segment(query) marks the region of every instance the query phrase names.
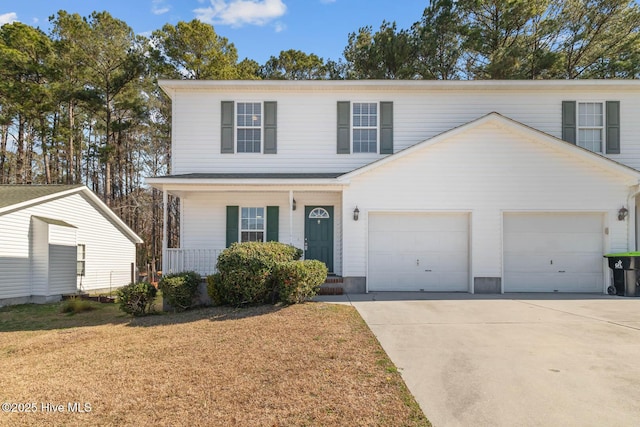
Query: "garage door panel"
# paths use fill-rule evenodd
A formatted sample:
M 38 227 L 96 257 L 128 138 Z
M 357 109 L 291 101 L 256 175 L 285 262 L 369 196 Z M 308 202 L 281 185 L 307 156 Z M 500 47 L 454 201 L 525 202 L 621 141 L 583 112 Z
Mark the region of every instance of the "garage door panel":
M 382 248 L 389 247 L 393 246 L 395 241 L 401 240 L 407 242 L 407 246 L 410 247 L 414 245 L 414 240 L 415 240 L 413 232 L 405 232 L 399 231 L 395 232 L 389 231 L 378 231 L 370 234 L 370 244 L 375 247 Z
M 504 215 L 504 274 L 505 292 L 601 292 L 603 288 L 603 237 L 602 233 L 603 215 L 598 213 L 521 213 Z
M 589 229 L 593 230 L 600 227 L 602 223 L 602 215 L 589 213 L 582 214 L 564 213 L 514 213 L 506 215 L 509 217 L 509 223 L 505 222 L 505 234 L 515 231 L 522 232 L 536 232 L 543 231 L 548 233 L 565 232 L 582 232 Z
M 468 291 L 468 215 L 459 213 L 445 214 L 371 213 L 369 217 L 369 257 L 368 280 L 370 290 L 435 291 Z

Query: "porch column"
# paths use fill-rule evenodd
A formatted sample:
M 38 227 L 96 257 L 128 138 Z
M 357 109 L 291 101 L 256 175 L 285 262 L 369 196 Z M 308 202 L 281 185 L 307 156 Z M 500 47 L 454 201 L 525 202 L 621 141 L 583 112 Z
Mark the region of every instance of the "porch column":
M 289 189 L 289 240 L 289 244 L 293 246 L 293 191 Z
M 168 193 L 166 189 L 167 188 L 163 188 L 163 223 L 162 246 L 162 270 L 164 276 L 167 268 L 167 261 L 168 235 L 167 227 L 168 221 Z

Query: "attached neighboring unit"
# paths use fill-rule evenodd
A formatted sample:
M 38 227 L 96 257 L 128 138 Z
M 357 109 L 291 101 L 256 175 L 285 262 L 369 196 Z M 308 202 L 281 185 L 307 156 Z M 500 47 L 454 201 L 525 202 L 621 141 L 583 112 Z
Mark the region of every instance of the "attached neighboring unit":
M 142 243 L 141 239 L 84 185 L 0 185 L 0 305 L 57 300 L 61 295 L 101 289 L 114 289 L 129 282 L 136 257 L 136 243 Z
M 605 292 L 612 280 L 602 255 L 636 249 L 637 239 L 636 205 L 640 191 L 640 119 L 640 81 L 364 81 L 160 81 L 173 103 L 172 176 L 147 178 L 148 183 L 165 194 L 181 198 L 180 247 L 164 247 L 163 271 L 194 269 L 205 275 L 215 271 L 216 256 L 233 242 L 278 240 L 304 249 L 306 258 L 320 259 L 342 280 L 346 292 L 397 291 L 501 293 L 506 292 Z

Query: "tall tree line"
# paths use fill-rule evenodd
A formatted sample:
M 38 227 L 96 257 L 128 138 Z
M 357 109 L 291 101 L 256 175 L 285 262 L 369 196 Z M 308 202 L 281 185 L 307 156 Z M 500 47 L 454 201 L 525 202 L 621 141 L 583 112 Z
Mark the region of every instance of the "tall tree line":
M 162 196 L 144 185 L 143 177 L 170 174 L 171 107 L 157 84 L 158 78 L 193 79 L 511 79 L 640 78 L 640 9 L 636 2 L 618 0 L 436 0 L 427 3 L 423 14 L 409 29 L 398 28 L 395 23 L 383 22 L 377 31 L 365 26 L 347 36 L 343 57 L 335 61 L 293 49 L 283 51 L 260 64 L 250 59 L 241 60 L 233 43 L 217 34 L 212 26 L 196 20 L 163 26 L 148 37 L 138 35 L 124 22 L 103 11 L 85 17 L 62 11 L 51 17 L 50 33 L 18 22 L 0 27 L 0 183 L 86 184 L 145 240 L 138 257 L 139 265 L 159 265 L 162 231 Z M 179 200 L 170 199 L 170 245 L 177 245 Z
M 635 1 L 631 0 L 434 0 L 429 3 L 420 20 L 409 29 L 398 29 L 395 23 L 383 22 L 377 32 L 370 25 L 350 34 L 344 54 L 346 60 L 343 78 L 370 79 L 515 79 L 640 78 L 640 5 Z

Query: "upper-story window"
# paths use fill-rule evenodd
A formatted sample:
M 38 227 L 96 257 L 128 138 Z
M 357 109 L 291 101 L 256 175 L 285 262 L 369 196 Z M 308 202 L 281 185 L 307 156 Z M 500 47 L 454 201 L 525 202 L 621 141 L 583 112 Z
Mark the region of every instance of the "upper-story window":
M 277 101 L 251 102 L 243 101 L 239 102 L 231 101 L 221 101 L 221 124 L 220 143 L 221 153 L 225 154 L 242 153 L 252 153 L 273 154 L 277 153 Z
M 366 102 L 337 101 L 337 143 L 336 150 L 337 154 L 365 153 L 384 154 L 393 154 L 394 126 L 392 101 Z
M 255 102 L 237 102 L 237 121 L 236 125 L 237 135 L 237 152 L 242 153 L 261 153 L 262 119 L 262 104 Z
M 378 117 L 378 107 L 377 103 L 353 103 L 353 153 L 377 153 Z
M 604 106 L 602 102 L 578 102 L 577 139 L 577 145 L 595 152 L 602 152 L 604 128 Z
M 616 100 L 598 101 L 585 100 L 581 101 L 565 100 L 562 103 L 562 139 L 568 142 L 597 153 L 610 154 L 621 154 L 621 128 L 620 101 Z

